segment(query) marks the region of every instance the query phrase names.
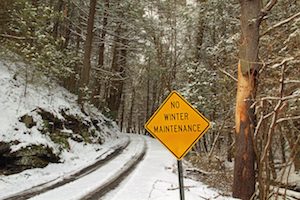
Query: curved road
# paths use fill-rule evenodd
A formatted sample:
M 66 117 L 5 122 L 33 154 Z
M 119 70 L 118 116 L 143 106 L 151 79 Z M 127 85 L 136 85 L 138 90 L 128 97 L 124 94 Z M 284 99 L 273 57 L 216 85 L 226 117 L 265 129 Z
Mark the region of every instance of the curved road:
M 125 174 L 129 172 L 143 157 L 146 151 L 146 145 L 144 137 L 142 137 L 135 135 L 129 135 L 130 141 L 128 146 L 122 151 L 122 153 L 115 157 L 104 165 L 92 172 L 71 182 L 36 196 L 29 199 L 38 200 L 44 200 L 49 199 L 56 200 L 79 199 L 91 199 L 98 198 L 99 193 L 101 196 L 115 186 Z
M 101 162 L 94 166 L 90 166 L 86 172 L 78 174 L 64 183 L 51 188 L 46 187 L 45 191 L 40 191 L 34 195 L 24 196 L 19 195 L 20 199 L 45 200 L 83 200 L 87 199 L 92 200 L 170 200 L 179 199 L 178 180 L 176 173 L 176 158 L 168 151 L 156 140 L 149 137 L 137 135 L 128 135 L 129 141 L 128 145 L 123 149 L 116 150 L 109 160 Z M 223 196 L 204 185 L 198 182 L 193 181 L 189 179 L 184 180 L 186 191 L 186 199 L 200 200 L 201 199 L 216 199 L 223 200 L 232 198 Z
M 17 193 L 8 197 L 4 198 L 4 200 L 24 200 L 46 192 L 64 185 L 74 181 L 78 179 L 91 173 L 99 168 L 104 165 L 112 159 L 123 152 L 124 149 L 129 145 L 130 141 L 129 137 L 127 137 L 127 139 L 124 143 L 116 144 L 118 145 L 112 147 L 103 153 L 102 155 L 98 156 L 99 158 L 95 163 L 80 170 L 74 173 L 75 174 L 68 175 L 64 177 L 60 177 L 56 179 L 36 186 L 30 189 L 23 191 Z

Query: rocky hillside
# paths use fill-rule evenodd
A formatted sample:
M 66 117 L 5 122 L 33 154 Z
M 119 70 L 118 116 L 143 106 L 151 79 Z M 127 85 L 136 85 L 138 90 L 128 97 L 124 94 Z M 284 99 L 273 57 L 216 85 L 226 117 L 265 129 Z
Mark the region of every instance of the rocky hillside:
M 91 147 L 91 151 L 96 151 L 101 148 L 101 144 L 105 143 L 108 140 L 118 137 L 119 130 L 115 123 L 105 117 L 96 109 L 87 104 L 82 110 L 76 103 L 76 97 L 63 88 L 54 83 L 49 78 L 38 76 L 34 72 L 29 66 L 19 62 L 13 62 L 0 58 L 0 92 L 1 96 L 0 101 L 0 175 L 6 175 L 20 172 L 26 169 L 44 167 L 51 163 L 63 163 L 77 156 L 73 152 L 81 152 L 80 148 Z

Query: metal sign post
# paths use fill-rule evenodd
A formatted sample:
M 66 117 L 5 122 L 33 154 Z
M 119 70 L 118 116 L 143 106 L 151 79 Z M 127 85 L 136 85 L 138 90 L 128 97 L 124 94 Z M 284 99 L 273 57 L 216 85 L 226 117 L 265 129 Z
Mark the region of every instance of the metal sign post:
M 183 173 L 182 162 L 181 160 L 177 160 L 178 168 L 178 172 L 179 184 L 180 200 L 185 200 L 184 191 L 183 177 Z
M 181 159 L 185 156 L 192 147 L 203 135 L 210 127 L 210 122 L 182 96 L 176 91 L 172 91 L 156 111 L 147 122 L 145 125 L 146 130 L 153 136 L 159 140 L 177 159 L 178 169 L 179 184 L 180 196 L 180 200 L 185 200 L 184 192 L 183 177 L 182 163 Z

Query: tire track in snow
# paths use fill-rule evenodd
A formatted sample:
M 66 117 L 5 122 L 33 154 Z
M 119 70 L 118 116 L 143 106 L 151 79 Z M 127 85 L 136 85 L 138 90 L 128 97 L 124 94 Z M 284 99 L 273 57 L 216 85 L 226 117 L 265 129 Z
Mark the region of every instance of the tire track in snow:
M 107 163 L 93 172 L 74 181 L 69 183 L 62 186 L 41 194 L 32 198 L 34 200 L 48 200 L 53 199 L 58 200 L 62 200 L 89 199 L 96 199 L 100 196 L 113 189 L 126 177 L 142 159 L 146 153 L 147 148 L 145 138 L 138 135 L 130 135 L 129 137 L 131 142 L 119 155 L 115 157 Z
M 113 177 L 106 182 L 106 183 L 101 186 L 96 190 L 82 198 L 80 199 L 85 200 L 97 200 L 101 199 L 104 195 L 117 187 L 124 179 L 128 177 L 128 176 L 137 166 L 144 158 L 147 150 L 147 145 L 145 140 L 143 137 L 144 146 L 142 151 L 132 157 L 132 159 L 124 165 L 122 169 Z
M 105 152 L 103 154 L 99 155 L 96 162 L 91 165 L 84 168 L 73 174 L 69 175 L 65 177 L 60 177 L 51 181 L 38 185 L 33 188 L 20 192 L 9 197 L 4 199 L 5 200 L 25 200 L 40 194 L 44 193 L 53 189 L 64 185 L 74 181 L 91 173 L 100 168 L 116 157 L 120 154 L 127 148 L 130 143 L 131 142 L 129 137 L 127 137 L 127 141 L 123 144 L 119 145 L 117 145 L 111 149 L 109 149 Z M 100 158 L 103 157 L 105 158 Z

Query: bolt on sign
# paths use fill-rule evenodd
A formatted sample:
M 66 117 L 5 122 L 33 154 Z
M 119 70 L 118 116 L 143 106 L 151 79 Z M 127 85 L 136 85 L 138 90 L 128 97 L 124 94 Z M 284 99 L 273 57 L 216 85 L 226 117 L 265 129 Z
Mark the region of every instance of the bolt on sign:
M 200 139 L 210 126 L 210 124 L 208 120 L 176 91 L 172 91 L 162 104 L 146 123 L 145 128 L 156 138 L 179 160 L 181 160 L 198 140 Z

